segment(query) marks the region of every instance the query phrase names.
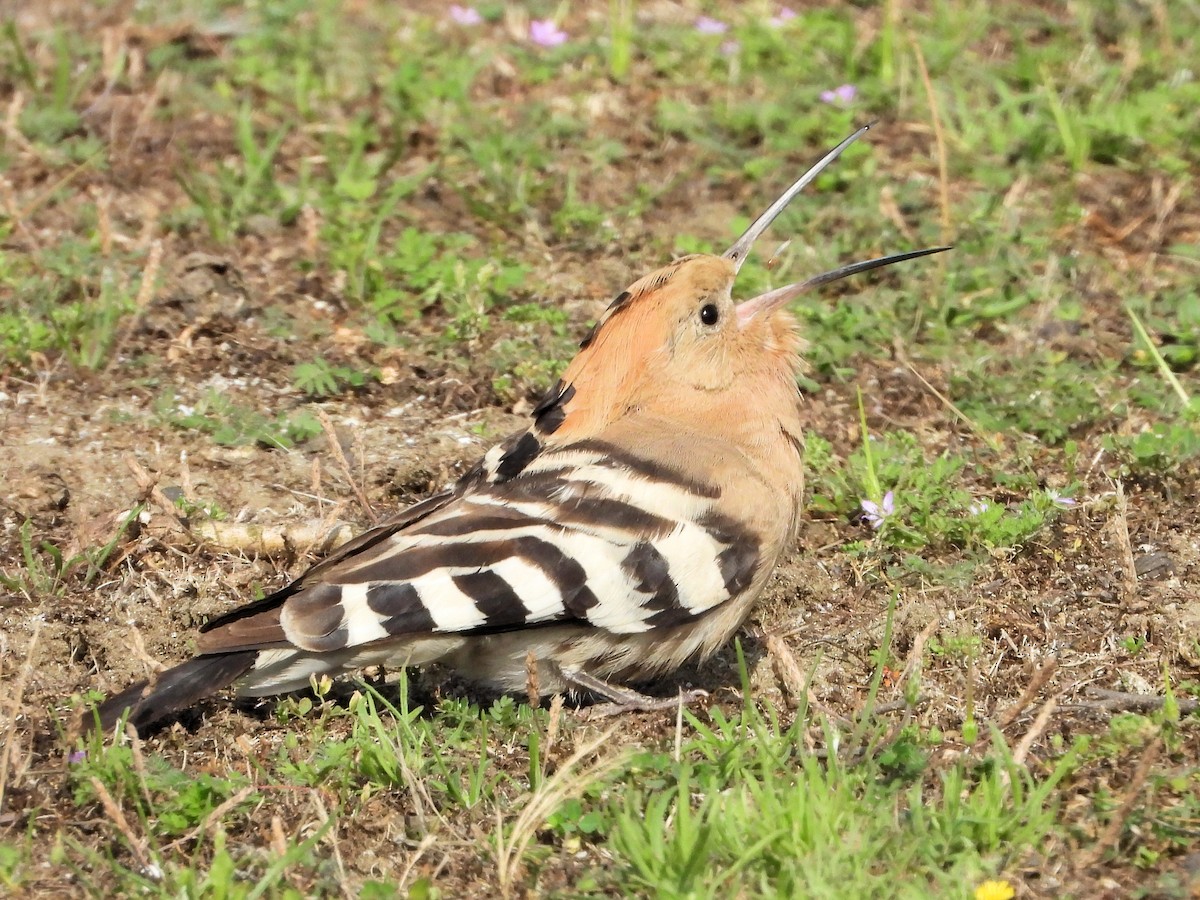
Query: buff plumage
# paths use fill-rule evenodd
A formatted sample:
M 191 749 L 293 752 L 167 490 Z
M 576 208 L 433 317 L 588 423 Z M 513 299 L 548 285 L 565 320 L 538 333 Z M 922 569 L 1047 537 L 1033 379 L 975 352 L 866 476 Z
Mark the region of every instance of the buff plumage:
M 125 713 L 141 729 L 231 684 L 244 696 L 268 695 L 305 687 L 312 676 L 352 672 L 369 665 L 408 666 L 439 662 L 497 690 L 522 690 L 532 658 L 545 692 L 585 689 L 628 701 L 620 683 L 654 677 L 717 651 L 743 623 L 780 557 L 794 541 L 803 493 L 802 424 L 795 376 L 800 342 L 786 304 L 805 290 L 830 280 L 936 250 L 891 256 L 854 264 L 735 305 L 731 295 L 735 277 L 754 241 L 799 191 L 867 129 L 861 129 L 829 153 L 777 200 L 725 254 L 688 256 L 644 277 L 619 294 L 581 345 L 580 352 L 533 411 L 531 426 L 492 448 L 458 483 L 357 537 L 279 592 L 212 621 L 201 630 L 196 658 L 109 699 L 101 708 L 101 723 L 108 728 Z

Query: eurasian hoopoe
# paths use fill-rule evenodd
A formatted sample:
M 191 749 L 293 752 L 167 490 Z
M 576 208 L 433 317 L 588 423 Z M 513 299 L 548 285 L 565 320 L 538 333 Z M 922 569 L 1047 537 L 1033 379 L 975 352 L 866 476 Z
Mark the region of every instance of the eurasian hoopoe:
M 929 249 L 856 263 L 735 305 L 730 289 L 755 240 L 798 193 L 867 129 L 862 128 L 827 154 L 770 206 L 722 256 L 688 255 L 638 280 L 618 295 L 582 343 L 579 353 L 533 411 L 531 426 L 494 447 L 457 483 L 354 539 L 277 593 L 233 611 L 202 627 L 195 658 L 113 697 L 101 706 L 101 723 L 108 729 L 127 708 L 134 726 L 142 728 L 232 683 L 247 697 L 274 694 L 305 687 L 312 676 L 348 672 L 372 665 L 446 664 L 468 678 L 506 692 L 525 689 L 531 659 L 545 693 L 583 688 L 626 702 L 631 694 L 610 683 L 652 677 L 713 653 L 742 625 L 777 561 L 796 536 L 804 483 L 802 426 L 796 377 L 799 341 L 787 304 L 807 289 L 865 270 L 945 249 Z

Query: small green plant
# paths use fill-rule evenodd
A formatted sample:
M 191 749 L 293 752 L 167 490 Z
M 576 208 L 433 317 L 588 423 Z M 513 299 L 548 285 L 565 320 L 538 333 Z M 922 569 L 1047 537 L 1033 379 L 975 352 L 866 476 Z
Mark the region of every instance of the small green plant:
M 320 398 L 330 397 L 365 386 L 369 377 L 377 376 L 375 372 L 365 373 L 347 366 L 335 366 L 323 358 L 318 358 L 306 363 L 299 363 L 293 369 L 293 382 L 299 390 L 311 397 Z
M 1130 635 L 1121 639 L 1120 645 L 1129 655 L 1134 656 L 1138 655 L 1146 645 L 1147 639 L 1144 635 Z
M 228 518 L 228 513 L 216 501 L 207 501 L 200 499 L 189 499 L 181 494 L 171 498 L 175 506 L 185 518 L 197 516 L 216 521 L 221 521 Z M 164 491 L 166 495 L 170 497 L 170 492 Z
M 0 885 L 11 892 L 17 890 L 22 881 L 23 862 L 28 856 L 27 851 L 7 842 L 0 842 Z
M 916 780 L 924 769 L 919 737 L 912 733 L 889 746 L 890 755 L 848 765 L 835 753 L 822 760 L 803 751 L 796 725 L 789 729 L 749 706 L 738 724 L 743 735 L 729 747 L 713 742 L 719 732 L 701 732 L 685 747 L 679 763 L 667 757 L 643 757 L 615 806 L 610 844 L 630 880 L 642 890 L 656 895 L 720 897 L 761 884 L 787 896 L 928 896 L 929 890 L 954 892 L 995 872 L 995 855 L 1016 846 L 1034 847 L 1056 825 L 1055 786 L 1077 766 L 1077 758 L 1067 753 L 1041 780 L 1013 761 L 999 737 L 986 766 L 952 765 L 930 780 Z M 654 783 L 665 775 L 668 784 L 660 788 Z
M 275 175 L 275 160 L 290 130 L 289 126 L 281 126 L 264 138 L 260 138 L 255 122 L 254 108 L 247 103 L 240 108 L 235 118 L 235 143 L 238 156 L 232 160 L 222 160 L 208 168 L 196 162 L 178 176 L 180 186 L 201 211 L 211 236 L 220 243 L 227 243 L 236 235 L 243 232 L 251 216 L 278 209 L 282 204 L 283 197 Z
M 84 750 L 76 751 L 70 755 L 70 768 L 76 804 L 81 806 L 101 802 L 95 782 L 103 786 L 111 798 L 133 810 L 144 826 L 152 819 L 156 824 L 154 832 L 167 838 L 185 834 L 203 822 L 247 783 L 244 777 L 232 772 L 227 778 L 206 773 L 186 772 L 172 766 L 159 756 L 145 758 L 142 765 L 135 762 L 133 749 L 121 741 L 106 746 L 98 733 Z M 246 806 L 254 801 L 247 796 L 242 802 Z
M 322 731 L 335 720 L 349 718 L 351 732 L 343 739 L 325 739 L 307 760 L 297 760 L 298 738 L 288 737 L 280 764 L 289 779 L 304 784 L 334 785 L 366 797 L 379 790 L 400 789 L 419 783 L 425 794 L 457 807 L 469 808 L 493 797 L 504 776 L 494 770 L 488 748 L 489 719 L 477 714 L 464 716 L 456 708 L 429 719 L 420 706 L 409 706 L 407 680 L 402 676 L 396 701 L 389 700 L 372 687 L 354 693 L 345 707 L 325 703 L 318 721 L 308 725 Z M 287 717 L 307 717 L 314 707 L 308 697 L 281 706 Z M 319 696 L 329 692 L 327 682 Z
M 104 571 L 104 567 L 120 543 L 126 531 L 142 513 L 144 507 L 139 505 L 126 514 L 117 526 L 115 533 L 104 545 L 85 549 L 73 556 L 66 556 L 58 546 L 47 540 L 37 540 L 34 535 L 34 526 L 31 520 L 24 520 L 19 530 L 20 563 L 12 568 L 0 568 L 0 584 L 9 590 L 22 592 L 32 597 L 61 595 L 72 580 L 81 580 L 84 586 L 92 584 Z
M 634 0 L 609 0 L 608 24 L 609 28 L 608 67 L 610 77 L 617 82 L 623 82 L 627 77 L 630 69 L 635 32 L 634 21 Z
M 596 808 L 596 802 L 603 789 L 598 785 L 593 788 L 593 796 L 582 799 L 572 798 L 563 803 L 546 821 L 546 826 L 563 838 L 569 839 L 573 836 L 586 836 L 590 838 L 607 834 L 611 825 L 611 818 L 607 810 Z
M 0 247 L 0 289 L 8 296 L 0 314 L 0 363 L 8 361 L 26 364 L 37 354 L 60 355 L 74 366 L 94 370 L 107 364 L 114 343 L 127 316 L 135 309 L 141 260 L 132 254 L 115 253 L 106 258 L 95 243 L 71 237 L 38 249 L 34 254 L 18 254 Z M 7 224 L 0 221 L 0 245 L 11 230 Z
M 380 220 L 365 224 L 365 231 L 343 233 L 331 251 L 331 260 L 349 273 L 353 293 L 380 322 L 372 336 L 380 337 L 390 325 L 411 321 L 430 305 L 439 304 L 449 317 L 446 339 L 457 340 L 475 335 L 485 327 L 488 311 L 499 301 L 507 302 L 524 284 L 525 269 L 517 264 L 470 258 L 462 252 L 474 245 L 474 240 L 465 234 L 434 235 L 414 227 L 405 228 L 388 248 L 379 252 Z
M 193 405 L 180 403 L 171 391 L 159 397 L 155 404 L 155 411 L 162 422 L 178 428 L 196 430 L 209 434 L 215 443 L 230 446 L 239 446 L 258 443 L 265 446 L 286 449 L 311 438 L 322 431 L 320 424 L 313 415 L 303 410 L 291 414 L 281 413 L 272 418 L 239 405 L 219 391 L 211 390 Z
M 1074 505 L 1074 499 L 1026 485 L 1027 497 L 1017 502 L 999 503 L 978 496 L 978 479 L 985 465 L 944 452 L 931 459 L 914 435 L 898 431 L 878 439 L 870 438 L 847 461 L 836 460 L 828 443 L 817 434 L 806 435 L 806 457 L 813 474 L 810 508 L 815 514 L 857 518 L 882 545 L 903 551 L 936 546 L 960 547 L 981 556 L 992 551 L 1018 549 L 1043 528 L 1058 512 Z
M 1106 435 L 1102 441 L 1104 448 L 1114 454 L 1118 460 L 1121 474 L 1169 473 L 1200 455 L 1200 433 L 1195 422 L 1156 422 L 1143 431 L 1133 435 Z
M 941 657 L 949 660 L 963 662 L 970 662 L 978 657 L 983 647 L 983 640 L 976 634 L 945 634 L 930 639 L 928 646 L 929 652 L 936 657 Z
M 1081 366 L 1058 351 L 1037 352 L 1018 360 L 996 357 L 981 365 L 956 367 L 951 379 L 951 395 L 964 413 L 985 433 L 1031 435 L 1045 443 L 1061 445 L 1078 430 L 1096 423 L 1103 423 L 1112 416 L 1114 403 L 1109 398 L 1113 389 L 1115 370 L 1109 363 L 1099 368 Z
M 0 45 L 6 45 L 6 52 L 0 55 L 12 62 L 3 66 L 25 90 L 33 92 L 36 101 L 24 106 L 19 121 L 20 131 L 32 141 L 54 148 L 80 131 L 79 100 L 94 76 L 99 64 L 94 44 L 84 51 L 77 38 L 66 29 L 56 30 L 43 46 L 53 60 L 49 72 L 45 71 L 31 58 L 26 37 L 19 28 L 16 19 L 7 18 L 0 27 Z

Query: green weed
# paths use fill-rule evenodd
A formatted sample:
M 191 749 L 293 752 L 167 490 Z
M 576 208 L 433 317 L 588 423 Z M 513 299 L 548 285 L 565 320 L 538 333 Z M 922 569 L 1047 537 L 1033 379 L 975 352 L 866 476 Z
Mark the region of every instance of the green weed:
M 17 531 L 21 559 L 13 565 L 0 568 L 0 586 L 36 598 L 63 595 L 73 582 L 79 581 L 85 586 L 93 584 L 104 571 L 104 567 L 123 539 L 126 531 L 140 516 L 145 507 L 138 505 L 126 514 L 110 539 L 100 546 L 86 548 L 73 555 L 67 556 L 60 547 L 50 541 L 35 539 L 33 521 L 26 519 Z
M 282 125 L 269 135 L 259 136 L 253 108 L 245 103 L 238 111 L 234 122 L 235 158 L 221 161 L 210 167 L 195 163 L 178 176 L 179 184 L 200 211 L 212 237 L 219 243 L 227 243 L 236 235 L 244 232 L 251 216 L 277 214 L 282 204 L 283 196 L 275 175 L 275 160 L 291 128 Z
M 292 380 L 296 388 L 311 397 L 321 398 L 334 396 L 344 392 L 359 389 L 367 384 L 368 378 L 375 377 L 377 373 L 365 373 L 349 366 L 335 366 L 323 358 L 317 358 L 310 362 L 297 364 L 293 368 Z
M 24 862 L 28 857 L 28 848 L 19 847 L 3 841 L 0 845 L 0 883 L 6 890 L 15 891 L 20 887 Z
M 163 423 L 174 427 L 207 433 L 215 443 L 228 446 L 259 444 L 268 447 L 287 449 L 320 433 L 322 427 L 313 415 L 303 410 L 292 413 L 278 413 L 274 418 L 239 405 L 214 388 L 191 405 L 180 403 L 170 390 L 160 396 L 154 403 L 155 414 Z
M 1200 455 L 1200 434 L 1194 421 L 1174 423 L 1157 422 L 1134 435 L 1109 435 L 1104 437 L 1102 442 L 1105 449 L 1114 454 L 1118 461 L 1118 472 L 1122 475 L 1155 473 L 1162 474 L 1171 472 Z
M 1057 510 L 1074 505 L 1074 501 L 1057 493 L 1026 486 L 1028 497 L 1016 502 L 997 502 L 980 493 L 989 489 L 979 478 L 987 470 L 984 462 L 943 452 L 931 458 L 914 435 L 899 431 L 868 442 L 846 460 L 835 460 L 828 443 L 815 433 L 807 436 L 807 460 L 814 475 L 809 509 L 818 514 L 864 518 L 881 544 L 904 552 L 943 545 L 981 552 L 1018 549 L 1050 521 Z M 998 483 L 990 487 L 1003 494 Z
M 1055 787 L 1077 764 L 1067 755 L 1041 780 L 1013 762 L 1002 744 L 984 766 L 953 765 L 928 781 L 912 781 L 924 767 L 912 738 L 893 746 L 885 764 L 877 760 L 847 765 L 836 754 L 822 760 L 804 751 L 801 736 L 806 722 L 783 728 L 771 715 L 759 716 L 750 706 L 733 724 L 718 722 L 714 731 L 692 721 L 698 732 L 677 763 L 659 756 L 646 760 L 618 804 L 610 839 L 629 880 L 657 896 L 721 897 L 741 891 L 819 897 L 922 897 L 934 893 L 956 895 L 1004 866 L 1021 847 L 1034 848 L 1056 825 Z
M 113 345 L 127 316 L 135 309 L 142 261 L 134 255 L 118 253 L 108 257 L 101 255 L 97 242 L 68 238 L 27 255 L 0 246 L 0 294 L 6 301 L 0 312 L 0 361 L 28 365 L 35 355 L 59 355 L 72 365 L 93 371 L 107 365 Z M 0 221 L 0 243 L 11 233 L 11 227 Z

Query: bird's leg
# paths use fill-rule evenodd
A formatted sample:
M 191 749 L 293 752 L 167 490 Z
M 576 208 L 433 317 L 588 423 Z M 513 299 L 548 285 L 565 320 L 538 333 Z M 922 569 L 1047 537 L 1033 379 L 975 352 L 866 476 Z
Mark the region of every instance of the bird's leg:
M 386 670 L 384 664 L 368 665 L 362 672 L 362 680 L 377 690 L 383 687 L 386 683 Z
M 671 710 L 688 705 L 708 696 L 708 692 L 701 690 L 682 692 L 676 697 L 666 698 L 656 698 L 645 695 L 631 689 L 613 685 L 581 670 L 563 671 L 564 677 L 577 687 L 591 692 L 607 699 L 609 703 L 594 706 L 589 709 L 589 716 L 601 717 L 633 712 Z

